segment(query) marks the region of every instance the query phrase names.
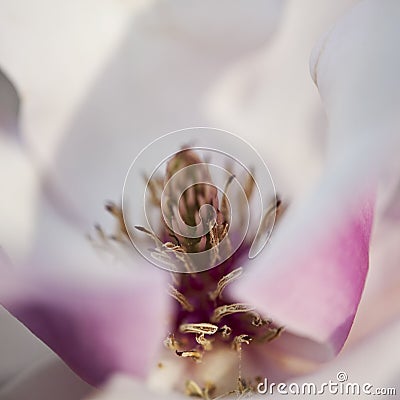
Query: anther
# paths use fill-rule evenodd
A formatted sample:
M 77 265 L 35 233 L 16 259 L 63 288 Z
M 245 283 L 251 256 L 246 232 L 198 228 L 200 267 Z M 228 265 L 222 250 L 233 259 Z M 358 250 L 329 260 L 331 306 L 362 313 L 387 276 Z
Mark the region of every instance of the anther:
M 251 313 L 253 317 L 251 324 L 256 327 L 261 327 L 272 323 L 272 320 L 268 319 L 264 319 L 261 315 L 254 311 L 254 312 Z
M 175 353 L 179 356 L 185 358 L 190 358 L 194 361 L 198 363 L 199 362 L 201 362 L 203 354 L 196 350 L 184 351 L 180 351 L 176 350 Z
M 182 307 L 185 310 L 189 312 L 193 312 L 194 311 L 194 307 L 193 306 L 185 296 L 174 287 L 171 285 L 169 285 L 169 292 L 168 290 L 169 295 L 173 297 Z
M 226 288 L 226 286 L 241 276 L 243 271 L 243 268 L 239 268 L 234 270 L 228 274 L 222 277 L 217 284 L 217 289 L 212 292 L 209 293 L 210 299 L 214 301 L 219 297 L 220 298 L 224 289 Z
M 211 351 L 212 349 L 212 341 L 205 338 L 204 334 L 197 334 L 196 337 L 196 341 L 198 344 L 202 346 L 205 351 Z
M 192 380 L 188 380 L 186 383 L 185 387 L 186 391 L 186 394 L 191 397 L 195 397 L 204 398 L 204 396 L 203 391 L 197 383 Z
M 124 220 L 122 208 L 118 206 L 113 202 L 110 201 L 105 204 L 105 208 L 111 215 L 115 217 L 118 223 L 118 234 L 116 235 L 117 239 L 121 239 L 121 235 L 127 236 L 125 237 L 129 238 L 129 236 L 126 225 Z
M 232 330 L 229 326 L 225 325 L 219 329 L 219 330 L 217 331 L 221 333 L 223 338 L 226 339 L 228 339 L 230 336 L 232 332 Z
M 242 348 L 242 344 L 251 344 L 249 343 L 253 340 L 252 339 L 249 335 L 245 334 L 243 334 L 235 337 L 232 343 L 232 348 L 238 352 L 241 352 Z
M 189 333 L 202 334 L 211 335 L 215 334 L 218 330 L 218 326 L 208 323 L 194 323 L 192 324 L 182 324 L 179 329 L 180 329 L 180 332 L 185 333 Z
M 247 313 L 251 311 L 254 311 L 254 308 L 246 304 L 240 303 L 234 303 L 236 304 L 225 305 L 218 307 L 215 309 L 211 318 L 211 321 L 217 323 L 223 318 L 229 315 L 237 313 Z
M 169 349 L 174 351 L 178 351 L 180 348 L 181 347 L 180 344 L 175 338 L 174 334 L 169 334 L 167 338 L 164 341 L 164 346 Z

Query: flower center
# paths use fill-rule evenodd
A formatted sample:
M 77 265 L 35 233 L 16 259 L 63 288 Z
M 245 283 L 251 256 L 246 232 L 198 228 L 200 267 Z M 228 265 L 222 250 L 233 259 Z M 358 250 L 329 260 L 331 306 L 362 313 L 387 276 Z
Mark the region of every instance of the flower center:
M 217 190 L 210 184 L 211 180 L 207 166 L 193 150 L 182 150 L 168 162 L 165 179 L 154 178 L 148 182 L 151 195 L 151 201 L 158 210 L 163 207 L 163 222 L 157 235 L 137 225 L 136 229 L 163 242 L 162 248 L 154 248 L 155 256 L 181 263 L 185 266 L 186 273 L 171 272 L 171 282 L 168 289 L 169 295 L 174 299 L 173 312 L 170 323 L 170 331 L 163 344 L 182 362 L 190 363 L 189 368 L 196 368 L 213 352 L 225 349 L 236 353 L 239 364 L 236 387 L 226 393 L 220 393 L 217 382 L 197 382 L 189 379 L 186 383 L 186 393 L 191 396 L 207 399 L 219 398 L 236 393 L 240 395 L 254 390 L 257 380 L 242 377 L 241 362 L 242 354 L 246 346 L 262 345 L 275 339 L 281 334 L 283 327 L 277 326 L 267 317 L 258 313 L 251 305 L 238 302 L 230 295 L 229 285 L 241 277 L 251 244 L 245 241 L 233 253 L 213 268 L 202 272 L 195 272 L 189 254 L 206 252 L 206 262 L 215 265 L 222 252 L 229 251 L 231 239 L 229 208 L 226 195 L 219 196 Z M 110 203 L 105 208 L 118 220 L 118 229 L 113 238 L 117 240 L 125 240 L 129 238 L 120 207 Z M 281 201 L 275 198 L 263 219 L 268 219 L 271 214 L 281 215 Z M 254 185 L 254 178 L 250 175 L 243 184 L 246 196 L 250 200 Z M 179 179 L 175 180 L 173 185 L 167 185 L 171 177 L 181 172 Z M 98 235 L 104 240 L 106 234 L 97 226 Z M 163 189 L 167 199 L 166 203 L 162 205 L 161 194 Z M 227 180 L 225 190 L 229 187 L 232 179 Z

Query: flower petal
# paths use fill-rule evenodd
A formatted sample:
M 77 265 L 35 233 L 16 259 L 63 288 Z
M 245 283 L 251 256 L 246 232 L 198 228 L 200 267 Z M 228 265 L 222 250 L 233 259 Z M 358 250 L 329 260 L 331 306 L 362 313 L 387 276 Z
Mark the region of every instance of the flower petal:
M 152 366 L 157 348 L 165 335 L 169 303 L 164 292 L 164 274 L 159 271 L 147 271 L 136 276 L 127 273 L 115 274 L 106 274 L 100 268 L 98 275 L 91 281 L 83 279 L 81 274 L 68 276 L 64 271 L 18 270 L 8 275 L 14 284 L 14 291 L 2 292 L 2 301 L 6 308 L 51 348 L 79 375 L 91 384 L 101 383 L 113 372 L 123 372 L 143 378 Z
M 242 296 L 249 296 L 259 306 L 268 311 L 292 331 L 329 346 L 324 358 L 335 353 L 342 347 L 352 323 L 363 288 L 368 265 L 368 250 L 372 219 L 373 194 L 380 178 L 386 174 L 398 173 L 398 169 L 393 171 L 394 151 L 399 145 L 397 108 L 400 103 L 398 72 L 400 65 L 400 58 L 396 50 L 399 27 L 400 5 L 396 2 L 367 0 L 360 3 L 337 23 L 334 29 L 322 40 L 312 56 L 312 74 L 317 84 L 326 109 L 330 125 L 329 158 L 325 173 L 316 189 L 303 204 L 295 207 L 284 222 L 266 260 L 259 260 L 243 285 L 237 289 Z
M 320 175 L 325 154 L 327 122 L 326 117 L 315 86 L 311 84 L 308 68 L 310 50 L 317 39 L 344 11 L 354 4 L 355 0 L 318 1 L 308 0 L 301 1 L 287 0 L 279 28 L 267 45 L 236 63 L 223 74 L 213 87 L 206 104 L 207 110 L 213 119 L 213 126 L 220 126 L 237 133 L 257 148 L 269 167 L 279 192 L 287 199 L 303 194 Z
M 400 66 L 399 44 L 397 39 L 400 33 L 400 27 L 398 23 L 400 16 L 400 3 L 389 0 L 380 1 L 366 0 L 361 2 L 342 18 L 328 34 L 323 37 L 315 48 L 311 57 L 311 73 L 317 85 L 329 119 L 331 135 L 330 140 L 331 153 L 344 153 L 343 158 L 352 153 L 354 161 L 351 173 L 359 178 L 371 180 L 375 176 L 389 175 L 400 171 L 397 152 L 400 143 L 398 110 L 400 103 L 400 83 L 398 77 Z M 357 148 L 357 152 L 352 151 Z
M 39 400 L 52 400 L 56 398 L 59 400 L 79 400 L 93 389 L 80 379 L 59 359 L 54 356 L 49 359 L 25 371 L 13 380 L 0 389 L 0 398 L 3 400 L 18 400 L 22 399 Z
M 361 296 L 368 268 L 368 255 L 372 218 L 372 207 L 368 198 L 356 207 L 349 207 L 344 211 L 335 210 L 329 202 L 323 204 L 313 201 L 318 194 L 305 205 L 290 213 L 286 217 L 290 224 L 283 222 L 267 252 L 257 259 L 246 279 L 237 284 L 236 292 L 240 297 L 253 304 L 280 324 L 284 325 L 288 331 L 326 345 L 318 355 L 316 350 L 307 355 L 311 358 L 318 358 L 322 361 L 331 357 L 341 349 L 351 327 Z M 338 202 L 337 207 L 344 206 Z
M 220 0 L 216 2 L 212 0 L 205 0 L 201 2 L 194 0 L 181 0 L 165 1 L 159 2 L 163 7 L 164 17 L 174 29 L 182 36 L 194 41 L 211 50 L 217 51 L 219 55 L 239 54 L 248 53 L 266 43 L 275 29 L 285 5 L 287 1 L 271 0 L 255 0 L 249 8 L 247 0 Z
M 0 306 L 0 352 L 1 356 L 0 371 L 0 387 L 7 382 L 13 379 L 23 371 L 30 368 L 38 362 L 48 358 L 51 351 L 38 339 L 4 309 Z
M 370 383 L 374 387 L 371 391 L 374 395 L 365 396 L 369 398 L 374 399 L 385 397 L 374 393 L 376 388 L 396 388 L 398 394 L 400 390 L 400 351 L 397 345 L 400 332 L 400 320 L 398 319 L 389 324 L 383 325 L 378 331 L 359 342 L 355 345 L 344 348 L 342 353 L 333 361 L 313 375 L 302 378 L 300 381 L 313 382 L 319 385 L 330 380 L 336 381 L 337 374 L 343 370 L 348 376 L 348 383 L 359 383 L 361 386 L 366 383 Z M 332 394 L 330 398 L 338 398 Z
M 134 380 L 129 377 L 122 375 L 116 375 L 99 393 L 89 397 L 85 400 L 129 400 L 135 398 L 140 398 L 152 400 L 161 400 L 165 399 L 170 400 L 182 400 L 187 399 L 187 397 L 174 393 L 166 394 L 168 393 L 156 393 L 149 390 L 143 382 L 139 382 Z
M 240 0 L 235 8 L 223 18 L 217 18 L 226 12 L 226 2 L 214 2 L 211 9 L 201 2 L 195 6 L 206 20 L 212 19 L 219 35 L 206 46 L 183 28 L 180 32 L 178 26 L 191 27 L 202 38 L 205 32 L 203 24 L 198 22 L 199 15 L 185 5 L 180 9 L 181 2 L 154 2 L 143 12 L 134 14 L 128 31 L 90 90 L 52 156 L 46 172 L 46 187 L 50 197 L 59 205 L 61 198 L 81 223 L 91 223 L 99 217 L 94 206 L 107 199 L 114 199 L 119 196 L 129 166 L 141 149 L 158 136 L 186 126 L 211 125 L 203 109 L 203 102 L 208 89 L 227 67 L 251 50 L 264 44 L 273 30 L 279 17 L 280 1 L 257 1 L 257 7 L 249 8 Z M 240 34 L 240 46 L 227 35 L 225 29 L 236 30 L 235 20 L 242 20 L 244 10 L 256 21 L 251 28 L 247 27 Z M 223 43 L 217 49 L 212 45 L 218 42 Z M 229 44 L 230 50 L 225 54 L 225 44 Z M 177 150 L 183 143 L 176 143 Z

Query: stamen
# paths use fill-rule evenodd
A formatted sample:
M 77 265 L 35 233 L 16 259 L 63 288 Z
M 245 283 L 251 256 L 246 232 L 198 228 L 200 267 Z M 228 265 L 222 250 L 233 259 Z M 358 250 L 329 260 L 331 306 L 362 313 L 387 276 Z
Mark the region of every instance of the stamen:
M 212 383 L 206 383 L 205 389 L 201 389 L 199 385 L 195 382 L 192 380 L 188 380 L 186 383 L 186 394 L 191 397 L 197 397 L 201 398 L 205 400 L 211 400 L 210 395 L 214 392 L 216 388 L 214 384 Z
M 166 249 L 171 251 L 185 253 L 185 250 L 179 245 L 177 245 L 171 242 L 167 242 L 163 244 L 163 248 L 164 246 Z
M 254 312 L 251 313 L 253 316 L 252 322 L 251 322 L 253 326 L 257 327 L 261 327 L 268 324 L 272 324 L 272 320 L 268 319 L 264 319 L 261 315 L 254 311 Z
M 181 281 L 180 277 L 181 278 L 179 274 L 173 273 L 171 272 L 170 274 L 172 281 L 175 286 L 179 286 L 181 282 Z
M 176 340 L 174 334 L 169 334 L 167 338 L 164 341 L 164 346 L 169 349 L 174 351 L 178 351 L 181 347 L 180 343 Z
M 179 356 L 185 358 L 190 358 L 194 361 L 198 363 L 201 362 L 203 356 L 200 352 L 196 350 L 184 351 L 180 351 L 176 350 L 175 353 Z
M 172 261 L 169 256 L 165 253 L 158 251 L 158 249 L 154 249 L 156 250 L 150 253 L 151 257 L 160 262 L 170 267 L 171 269 L 172 270 L 176 268 L 176 266 Z
M 232 343 L 232 348 L 238 352 L 240 353 L 242 349 L 242 344 L 251 344 L 249 343 L 253 340 L 249 335 L 245 334 L 243 334 L 235 337 Z
M 205 338 L 204 334 L 197 334 L 196 337 L 196 341 L 198 344 L 202 346 L 205 351 L 211 351 L 212 349 L 212 341 Z
M 211 222 L 209 228 L 210 239 L 211 249 L 213 253 L 213 257 L 211 263 L 214 264 L 220 259 L 219 249 L 218 247 L 219 243 L 219 239 L 217 229 L 217 225 L 216 223 L 213 227 Z
M 210 299 L 214 301 L 219 297 L 220 299 L 222 294 L 222 293 L 226 286 L 241 276 L 243 272 L 243 268 L 241 267 L 234 270 L 220 279 L 217 285 L 217 287 L 215 291 L 209 293 Z
M 236 176 L 232 174 L 229 178 L 225 186 L 224 191 L 224 192 L 221 203 L 221 212 L 223 216 L 225 221 L 229 221 L 230 219 L 230 214 L 228 199 L 226 194 L 232 182 L 235 177 Z
M 106 203 L 105 208 L 112 215 L 117 219 L 118 225 L 118 231 L 116 237 L 121 239 L 121 235 L 125 235 L 124 236 L 129 239 L 129 235 L 127 229 L 123 216 L 122 208 L 114 203 L 110 201 Z
M 277 338 L 281 335 L 284 330 L 284 328 L 282 325 L 281 327 L 275 328 L 269 328 L 267 334 L 266 334 L 260 339 L 263 341 L 271 342 L 273 340 Z
M 152 232 L 148 230 L 144 227 L 136 225 L 133 227 L 138 230 L 146 234 L 156 241 L 156 243 L 160 242 L 161 240 Z
M 268 237 L 270 234 L 277 219 L 280 214 L 281 201 L 278 196 L 271 204 L 267 210 L 262 218 L 261 222 L 260 227 L 255 238 L 254 237 L 254 242 L 258 243 L 263 237 Z
M 176 258 L 183 263 L 183 264 L 185 268 L 188 273 L 193 273 L 194 271 L 194 269 L 191 263 L 190 259 L 187 255 L 186 252 L 178 252 L 174 253 Z M 175 267 L 176 269 L 176 266 Z
M 149 179 L 146 175 L 142 175 L 145 181 L 146 182 L 150 192 L 150 200 L 152 204 L 156 207 L 160 207 L 161 201 L 161 193 L 163 188 L 163 184 L 162 180 L 155 178 Z
M 108 238 L 104 231 L 99 224 L 94 225 L 96 232 L 97 233 L 99 238 L 100 238 L 102 242 L 107 242 Z
M 253 392 L 253 388 L 251 386 L 246 380 L 241 377 L 239 377 L 238 380 L 238 386 L 237 391 L 239 395 L 238 399 L 243 398 L 244 398 L 246 394 Z
M 193 306 L 185 296 L 174 287 L 171 285 L 169 285 L 169 289 L 168 293 L 177 301 L 179 302 L 183 309 L 189 312 L 193 312 L 194 311 L 194 307 Z
M 195 397 L 204 398 L 203 390 L 200 387 L 197 383 L 192 380 L 188 380 L 186 383 L 186 388 L 185 386 L 186 392 L 186 394 L 191 397 Z
M 218 326 L 208 323 L 195 323 L 191 324 L 182 324 L 179 329 L 183 333 L 192 333 L 201 334 L 214 335 L 218 330 Z
M 164 346 L 180 357 L 190 359 L 197 363 L 202 362 L 204 355 L 214 347 L 223 346 L 230 353 L 229 347 L 235 350 L 239 361 L 238 366 L 237 385 L 229 392 L 213 398 L 215 400 L 236 394 L 237 398 L 243 398 L 256 389 L 252 381 L 242 378 L 242 346 L 254 342 L 269 342 L 279 337 L 284 328 L 273 325 L 271 320 L 265 318 L 251 306 L 243 303 L 223 304 L 231 303 L 236 300 L 222 301 L 225 289 L 243 274 L 243 267 L 236 268 L 236 258 L 229 258 L 216 272 L 195 274 L 196 270 L 191 253 L 199 253 L 211 250 L 206 261 L 215 266 L 226 252 L 233 255 L 230 231 L 231 210 L 227 195 L 229 190 L 233 191 L 232 181 L 236 178 L 231 168 L 221 199 L 213 185 L 201 182 L 211 182 L 210 171 L 203 164 L 200 156 L 195 151 L 184 149 L 168 161 L 165 179 L 156 177 L 147 180 L 147 200 L 161 212 L 161 195 L 164 189 L 166 197 L 166 217 L 169 223 L 161 224 L 159 231 L 153 232 L 142 226 L 134 226 L 137 230 L 149 236 L 155 242 L 153 247 L 150 243 L 148 250 L 153 258 L 168 267 L 172 274 L 171 284 L 168 288 L 169 295 L 178 302 L 171 320 L 172 331 L 164 341 Z M 96 226 L 98 245 L 105 248 L 117 245 L 109 239 L 114 239 L 126 246 L 131 244 L 129 239 L 130 227 L 125 225 L 122 209 L 114 203 L 108 202 L 105 209 L 116 218 L 118 223 L 116 235 L 108 236 L 100 226 Z M 211 223 L 207 217 L 202 222 L 204 228 L 209 223 L 208 232 L 198 238 L 184 237 L 184 231 L 178 229 L 179 234 L 174 232 L 174 227 L 180 227 L 177 217 L 182 216 L 184 223 L 190 226 L 196 226 L 201 222 L 200 207 L 205 204 L 211 205 L 217 214 Z M 262 219 L 255 241 L 260 240 L 271 228 L 282 212 L 281 200 L 277 197 L 269 206 Z M 211 400 L 211 394 L 217 389 L 213 383 L 207 383 L 203 386 L 189 379 L 185 385 L 187 395 L 207 400 Z M 253 170 L 239 177 L 245 192 L 244 202 L 249 202 L 253 194 L 256 184 Z M 174 174 L 188 166 L 197 166 L 183 175 L 169 188 L 165 184 Z M 239 224 L 245 217 L 245 213 L 239 212 Z M 222 326 L 221 319 L 234 315 Z M 187 323 L 188 312 L 192 321 L 207 321 Z M 245 252 L 250 243 L 244 242 L 243 247 Z M 176 196 L 184 190 L 182 198 Z M 158 363 L 158 368 L 163 368 L 162 363 Z M 186 189 L 190 183 L 195 184 Z
M 240 303 L 236 303 L 234 304 L 221 306 L 215 309 L 211 318 L 211 321 L 216 323 L 220 322 L 220 320 L 226 316 L 237 313 L 247 313 L 251 311 L 254 311 L 254 308 L 246 304 Z
M 255 181 L 253 177 L 254 175 L 254 170 L 253 167 L 248 175 L 245 183 L 244 190 L 246 197 L 249 200 L 251 198 L 255 185 Z
M 230 336 L 232 332 L 232 330 L 229 326 L 225 325 L 219 329 L 219 330 L 217 331 L 221 333 L 223 338 L 226 339 L 228 339 Z
M 249 344 L 253 340 L 250 336 L 246 334 L 241 334 L 243 335 L 236 336 L 233 341 L 231 346 L 238 354 L 239 361 L 238 374 L 238 392 L 240 395 L 244 393 L 242 386 L 243 381 L 242 380 L 242 344 Z
M 213 391 L 214 393 L 216 389 L 216 385 L 210 382 L 207 382 L 204 391 L 205 400 L 210 400 L 210 397 L 208 396 L 212 395 Z

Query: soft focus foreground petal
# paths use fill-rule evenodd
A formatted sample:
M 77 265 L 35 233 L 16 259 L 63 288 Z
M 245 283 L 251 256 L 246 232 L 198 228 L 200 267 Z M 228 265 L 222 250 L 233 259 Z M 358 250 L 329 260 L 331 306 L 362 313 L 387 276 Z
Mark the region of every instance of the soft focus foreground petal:
M 175 393 L 166 393 L 162 394 L 153 392 L 148 389 L 143 382 L 136 381 L 129 377 L 121 375 L 116 375 L 103 389 L 89 397 L 85 398 L 85 400 L 127 400 L 136 399 L 161 400 L 167 399 L 168 400 L 183 400 L 188 398 Z
M 23 371 L 30 368 L 38 362 L 45 360 L 49 357 L 50 350 L 25 327 L 13 317 L 2 307 L 0 307 L 0 352 L 1 356 L 0 371 L 0 387 L 7 382 L 14 378 Z
M 154 356 L 165 335 L 168 313 L 169 303 L 164 292 L 164 274 L 160 272 L 147 271 L 136 276 L 127 273 L 115 274 L 106 274 L 100 269 L 98 275 L 91 281 L 81 275 L 69 276 L 63 271 L 33 269 L 28 270 L 16 270 L 4 276 L 9 282 L 7 291 L 2 290 L 1 299 L 6 308 L 60 356 L 75 372 L 88 382 L 94 384 L 100 383 L 112 373 L 120 371 L 140 377 L 144 377 L 152 366 Z
M 311 59 L 311 73 L 317 85 L 328 116 L 330 127 L 330 147 L 331 153 L 341 152 L 345 158 L 357 147 L 357 152 L 352 154 L 354 161 L 353 169 L 349 173 L 356 179 L 372 180 L 376 176 L 398 174 L 400 170 L 397 155 L 397 150 L 400 144 L 400 120 L 398 112 L 400 104 L 400 82 L 398 78 L 400 67 L 400 47 L 398 39 L 400 32 L 400 3 L 394 0 L 366 0 L 361 2 L 342 18 L 314 49 Z
M 286 218 L 278 229 L 266 252 L 261 254 L 249 267 L 250 271 L 246 278 L 238 283 L 235 289 L 239 297 L 252 304 L 281 324 L 290 332 L 324 345 L 305 354 L 306 357 L 322 360 L 330 358 L 341 349 L 351 327 L 361 296 L 368 268 L 369 237 L 371 233 L 373 196 L 365 194 L 352 203 L 343 204 L 337 193 L 341 193 L 339 184 L 333 186 L 332 177 L 321 184 L 311 196 L 288 212 Z
M 179 25 L 192 25 L 201 31 L 200 36 L 208 29 L 201 24 L 196 26 L 197 14 L 191 14 L 187 5 L 181 13 L 173 2 L 151 2 L 145 10 L 132 16 L 130 27 L 120 45 L 111 56 L 69 127 L 65 131 L 65 135 L 51 159 L 51 164 L 46 171 L 46 186 L 53 199 L 62 199 L 69 209 L 74 211 L 80 221 L 91 223 L 99 217 L 93 206 L 120 195 L 126 173 L 133 159 L 143 147 L 158 136 L 183 127 L 211 124 L 202 107 L 208 90 L 230 64 L 269 39 L 277 20 L 278 10 L 282 8 L 282 1 L 268 1 L 269 8 L 257 1 L 259 8 L 253 7 L 249 9 L 245 2 L 239 1 L 234 13 L 226 12 L 226 2 L 214 2 L 211 9 L 202 3 L 195 8 L 202 8 L 201 15 L 226 15 L 221 21 L 220 37 L 213 39 L 213 43 L 221 43 L 217 48 L 199 43 Z M 224 33 L 225 24 L 232 28 L 233 23 L 245 9 L 251 14 L 264 33 L 262 38 L 246 36 L 247 28 L 240 35 L 245 44 L 240 47 L 231 46 L 232 38 Z M 259 15 L 266 12 L 265 22 Z M 177 150 L 183 143 L 176 143 Z M 276 18 L 269 18 L 270 12 Z M 230 50 L 225 52 L 227 43 Z
M 398 300 L 400 297 L 400 272 L 399 268 L 400 252 L 400 226 L 399 221 L 388 218 L 377 210 L 376 214 L 377 218 L 374 222 L 374 227 L 371 241 L 370 258 L 370 269 L 368 275 L 364 292 L 351 335 L 349 339 L 350 343 L 355 343 L 373 332 L 379 332 L 383 326 L 394 321 L 400 317 L 400 303 Z
M 367 0 L 359 3 L 353 10 L 340 20 L 332 30 L 322 38 L 314 50 L 311 59 L 311 73 L 317 85 L 326 109 L 330 124 L 332 154 L 338 149 L 342 149 L 342 158 L 353 157 L 353 168 L 348 170 L 347 183 L 347 193 L 351 195 L 354 182 L 379 180 L 378 219 L 376 224 L 372 242 L 371 257 L 371 274 L 368 279 L 365 296 L 360 309 L 361 313 L 355 332 L 356 338 L 365 336 L 366 332 L 377 329 L 384 323 L 399 314 L 398 297 L 400 285 L 398 239 L 399 235 L 398 212 L 398 184 L 400 176 L 400 166 L 397 150 L 400 146 L 400 120 L 398 112 L 400 104 L 400 85 L 398 77 L 400 66 L 399 44 L 397 39 L 400 33 L 399 21 L 400 15 L 400 4 L 395 1 L 385 0 L 381 2 Z
M 17 86 L 24 103 L 21 115 L 22 136 L 29 149 L 42 158 L 47 158 L 57 144 L 70 118 L 79 106 L 89 87 L 101 71 L 103 63 L 110 55 L 125 31 L 132 14 L 142 9 L 149 2 L 145 0 L 123 1 L 105 0 L 100 2 L 96 0 L 81 1 L 73 0 L 57 4 L 50 0 L 39 0 L 32 4 L 22 0 L 17 0 L 12 2 L 2 1 L 2 9 L 0 29 L 1 42 L 0 49 L 2 67 L 8 72 L 9 77 Z M 25 59 L 31 60 L 27 69 Z
M 23 399 L 38 400 L 80 400 L 88 393 L 94 389 L 84 382 L 69 369 L 63 362 L 53 355 L 46 360 L 26 370 L 14 379 L 9 381 L 4 387 L 0 389 L 0 398 L 3 400 L 19 400 Z
M 289 221 L 284 224 L 271 248 L 271 256 L 262 261 L 258 261 L 256 266 L 239 292 L 252 298 L 262 305 L 291 329 L 321 342 L 328 341 L 334 354 L 338 351 L 346 337 L 356 310 L 363 286 L 368 263 L 368 243 L 371 224 L 370 207 L 363 204 L 370 198 L 368 187 L 376 187 L 378 178 L 391 169 L 393 159 L 391 151 L 397 148 L 399 120 L 396 113 L 399 103 L 400 90 L 397 77 L 400 58 L 395 50 L 400 9 L 398 2 L 390 1 L 379 2 L 364 1 L 343 17 L 327 37 L 322 41 L 312 57 L 312 74 L 318 86 L 326 108 L 330 125 L 330 162 L 321 184 L 308 199 L 309 214 L 305 203 L 287 216 Z M 291 230 L 287 225 L 292 225 L 292 235 L 287 233 Z M 282 244 L 286 238 L 286 247 Z
M 18 126 L 18 115 L 20 106 L 20 102 L 18 94 L 14 86 L 4 72 L 0 70 L 0 131 L 2 134 L 7 133 L 16 133 Z

